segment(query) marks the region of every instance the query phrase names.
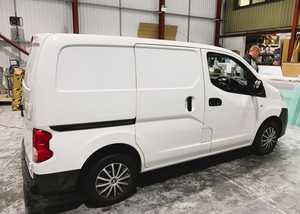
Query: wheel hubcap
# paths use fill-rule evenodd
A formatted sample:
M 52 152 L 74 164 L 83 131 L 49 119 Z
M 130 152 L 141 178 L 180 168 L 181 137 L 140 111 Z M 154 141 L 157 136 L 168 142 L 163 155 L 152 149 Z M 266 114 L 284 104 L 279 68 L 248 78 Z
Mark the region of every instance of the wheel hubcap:
M 268 150 L 276 143 L 277 137 L 275 128 L 271 127 L 268 128 L 263 132 L 261 140 L 262 144 L 262 146 L 266 151 Z
M 118 196 L 124 192 L 128 186 L 130 177 L 131 177 L 130 172 L 127 166 L 121 163 L 112 163 L 103 168 L 98 174 L 96 178 L 95 186 L 96 190 L 99 195 L 99 196 L 103 196 L 108 199 L 114 198 Z

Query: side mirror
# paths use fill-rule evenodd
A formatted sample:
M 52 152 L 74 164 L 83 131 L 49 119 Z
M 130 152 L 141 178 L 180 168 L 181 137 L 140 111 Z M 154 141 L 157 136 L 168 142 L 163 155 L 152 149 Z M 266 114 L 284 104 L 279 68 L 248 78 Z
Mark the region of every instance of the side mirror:
M 251 90 L 250 88 L 251 92 L 250 90 L 249 95 L 253 96 L 262 97 L 266 97 L 265 89 L 263 85 L 263 82 L 261 80 L 257 80 L 253 83 L 252 88 Z
M 257 80 L 254 82 L 253 89 L 255 90 L 259 89 L 262 83 L 262 81 L 261 80 Z

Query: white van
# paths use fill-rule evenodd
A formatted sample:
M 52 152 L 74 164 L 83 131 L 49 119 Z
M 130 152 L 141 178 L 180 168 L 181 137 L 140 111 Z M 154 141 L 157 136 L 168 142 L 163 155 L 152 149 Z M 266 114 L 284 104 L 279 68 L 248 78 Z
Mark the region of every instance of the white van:
M 85 203 L 91 206 L 106 206 L 122 201 L 135 191 L 137 175 L 140 173 L 178 163 L 243 147 L 252 146 L 253 151 L 258 154 L 266 154 L 272 152 L 279 138 L 285 133 L 287 122 L 287 110 L 277 90 L 264 81 L 242 57 L 226 49 L 207 45 L 169 41 L 107 36 L 60 34 L 42 34 L 34 37 L 23 86 L 24 90 L 25 133 L 23 144 L 24 153 L 24 190 L 28 207 L 36 195 L 39 199 L 56 196 L 61 198 L 57 203 L 70 199 L 62 196 L 75 192 L 80 193 Z

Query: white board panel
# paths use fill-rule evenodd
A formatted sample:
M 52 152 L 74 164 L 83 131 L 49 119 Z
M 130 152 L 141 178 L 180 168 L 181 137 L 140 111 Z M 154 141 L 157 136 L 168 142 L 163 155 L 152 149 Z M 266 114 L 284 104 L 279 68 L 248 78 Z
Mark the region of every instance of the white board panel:
M 166 3 L 167 13 L 184 14 L 187 15 L 188 13 L 188 8 L 189 0 L 166 0 Z
M 207 20 L 196 18 L 191 18 L 190 31 L 190 42 L 194 42 L 206 44 L 213 44 L 214 42 L 214 29 L 215 25 L 214 21 Z
M 215 18 L 216 14 L 216 0 L 191 0 L 191 15 L 196 16 L 206 17 Z
M 89 3 L 94 4 L 107 5 L 118 6 L 119 4 L 119 0 L 79 0 L 79 3 Z
M 177 27 L 177 29 L 176 40 L 181 41 L 187 41 L 188 27 L 188 19 L 189 18 L 185 17 L 170 15 L 166 15 L 166 18 L 165 23 L 171 25 L 176 25 Z
M 133 8 L 149 10 L 154 11 L 158 11 L 159 5 L 159 1 L 157 0 L 122 0 L 122 7 Z
M 235 50 L 239 51 L 241 56 L 244 56 L 246 43 L 246 37 L 226 37 L 228 38 L 223 38 L 223 47 L 231 50 Z
M 118 9 L 110 8 L 106 8 L 93 5 L 80 5 L 79 8 L 79 19 L 80 27 L 79 25 L 80 33 L 93 34 L 114 35 L 120 35 L 119 24 L 119 11 Z

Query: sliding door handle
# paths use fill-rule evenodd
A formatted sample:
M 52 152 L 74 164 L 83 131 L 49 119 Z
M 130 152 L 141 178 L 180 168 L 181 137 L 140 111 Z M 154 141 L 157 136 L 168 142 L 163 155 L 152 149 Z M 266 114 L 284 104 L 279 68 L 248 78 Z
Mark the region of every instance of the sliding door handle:
M 193 106 L 192 101 L 193 103 L 193 98 L 194 97 L 190 96 L 186 98 L 186 107 L 188 112 L 191 112 L 193 109 L 192 104 Z
M 222 100 L 219 98 L 209 98 L 209 106 L 221 106 L 222 104 Z

